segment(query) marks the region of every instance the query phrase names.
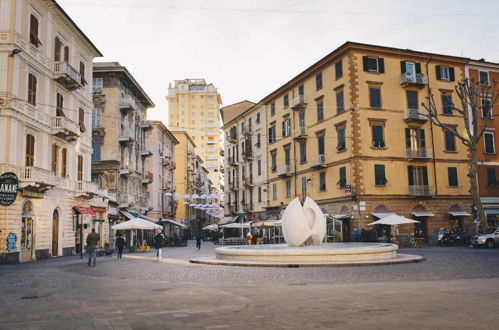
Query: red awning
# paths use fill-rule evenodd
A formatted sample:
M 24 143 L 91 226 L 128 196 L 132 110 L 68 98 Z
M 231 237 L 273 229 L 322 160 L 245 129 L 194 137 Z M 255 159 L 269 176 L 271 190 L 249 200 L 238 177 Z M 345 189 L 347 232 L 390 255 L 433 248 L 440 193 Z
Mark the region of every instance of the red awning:
M 73 208 L 79 213 L 83 215 L 87 215 L 96 216 L 95 212 L 90 208 L 88 207 L 84 207 L 74 206 Z

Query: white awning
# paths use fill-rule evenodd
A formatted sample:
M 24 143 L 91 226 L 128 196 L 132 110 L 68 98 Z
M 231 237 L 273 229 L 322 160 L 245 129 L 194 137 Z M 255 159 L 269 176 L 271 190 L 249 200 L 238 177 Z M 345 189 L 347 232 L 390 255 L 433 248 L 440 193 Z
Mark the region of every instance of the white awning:
M 217 224 L 219 225 L 223 225 L 235 222 L 239 216 L 230 216 L 226 217 L 222 217 L 224 218 Z
M 173 220 L 167 219 L 162 219 L 161 222 L 164 222 L 172 224 L 176 226 L 178 226 L 184 229 L 188 227 L 184 225 L 177 222 Z
M 218 229 L 218 225 L 216 224 L 212 224 L 208 225 L 204 227 L 203 226 L 203 230 L 213 231 L 217 231 Z
M 352 217 L 352 215 L 350 214 L 336 214 L 338 215 L 333 215 L 332 218 L 336 220 L 343 219 L 351 219 Z
M 416 217 L 433 217 L 434 215 L 433 213 L 429 212 L 419 212 L 413 211 L 415 212 L 411 212 L 412 215 Z
M 250 224 L 248 223 L 231 223 L 229 224 L 228 224 L 220 226 L 222 228 L 250 228 Z
M 453 216 L 470 216 L 472 215 L 467 212 L 463 211 L 450 211 L 447 213 Z
M 371 214 L 379 219 L 392 215 L 395 215 L 395 213 L 371 213 Z
M 128 219 L 130 220 L 136 218 L 128 212 L 124 211 L 118 211 L 121 213 Z
M 156 223 L 160 220 L 157 219 L 154 219 L 141 214 L 138 214 L 139 217 L 146 220 L 152 222 L 152 223 Z
M 134 218 L 134 219 L 126 221 L 122 223 L 112 226 L 113 231 L 114 230 L 133 230 L 138 229 L 147 230 L 162 229 L 163 227 L 140 218 Z

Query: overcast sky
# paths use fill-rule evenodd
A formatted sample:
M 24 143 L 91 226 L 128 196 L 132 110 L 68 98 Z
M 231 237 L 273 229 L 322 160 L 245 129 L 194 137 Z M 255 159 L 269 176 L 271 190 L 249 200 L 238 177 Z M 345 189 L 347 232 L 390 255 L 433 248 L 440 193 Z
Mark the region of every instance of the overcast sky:
M 425 0 L 411 1 L 389 0 L 205 0 L 58 0 L 60 4 L 105 56 L 96 61 L 117 61 L 127 67 L 156 104 L 156 109 L 149 111 L 149 119 L 160 119 L 167 123 L 167 103 L 165 99 L 168 84 L 176 79 L 191 78 L 204 78 L 218 87 L 224 106 L 246 99 L 256 102 L 346 41 L 352 41 L 460 56 L 499 62 L 499 45 L 497 41 L 499 1 L 489 0 Z

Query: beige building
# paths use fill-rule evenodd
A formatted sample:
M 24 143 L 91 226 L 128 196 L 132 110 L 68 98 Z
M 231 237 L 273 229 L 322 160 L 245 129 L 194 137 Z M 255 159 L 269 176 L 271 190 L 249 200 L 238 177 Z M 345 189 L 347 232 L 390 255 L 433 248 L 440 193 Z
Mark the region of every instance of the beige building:
M 91 182 L 91 163 L 92 71 L 92 59 L 101 55 L 99 51 L 55 1 L 41 0 L 33 1 L 0 1 L 0 142 L 0 175 L 9 172 L 17 174 L 19 191 L 14 202 L 0 206 L 0 263 L 15 262 L 72 254 L 80 248 L 81 235 L 86 236 L 91 228 L 97 228 L 105 240 L 102 223 L 105 219 L 105 209 L 97 215 L 90 207 L 89 198 L 95 198 L 106 203 L 107 192 Z
M 175 169 L 176 165 L 175 156 L 175 147 L 179 142 L 161 121 L 151 121 L 152 129 L 146 132 L 146 144 L 151 148 L 152 156 L 146 158 L 145 171 L 152 174 L 152 183 L 147 185 L 147 189 L 152 202 L 152 210 L 148 211 L 148 216 L 155 219 L 163 218 L 170 219 L 174 219 L 176 211 L 176 202 L 172 196 L 175 191 Z
M 222 164 L 220 153 L 221 143 L 220 128 L 219 107 L 222 102 L 221 97 L 216 88 L 213 84 L 209 84 L 203 79 L 185 79 L 183 80 L 175 80 L 174 86 L 169 86 L 167 99 L 169 105 L 168 124 L 169 130 L 186 130 L 192 138 L 196 144 L 195 153 L 200 156 L 205 166 L 209 172 L 209 177 L 215 187 L 219 190 L 221 179 L 220 165 Z
M 153 146 L 146 144 L 146 133 L 154 128 L 146 118 L 148 107 L 154 107 L 154 104 L 138 83 L 125 67 L 116 62 L 107 62 L 105 63 L 94 63 L 93 68 L 94 77 L 93 96 L 94 107 L 92 124 L 93 130 L 92 144 L 93 148 L 92 163 L 92 180 L 100 186 L 117 195 L 116 207 L 120 211 L 110 215 L 115 219 L 125 220 L 131 216 L 135 217 L 139 214 L 147 215 L 153 208 L 153 197 L 149 188 L 153 179 L 153 173 L 147 170 L 145 165 L 146 159 L 153 156 Z
M 220 109 L 224 123 L 223 129 L 225 138 L 224 146 L 225 192 L 225 204 L 224 209 L 226 215 L 240 215 L 252 220 L 265 217 L 267 202 L 267 160 L 266 107 L 261 104 L 255 104 L 249 101 L 243 101 Z

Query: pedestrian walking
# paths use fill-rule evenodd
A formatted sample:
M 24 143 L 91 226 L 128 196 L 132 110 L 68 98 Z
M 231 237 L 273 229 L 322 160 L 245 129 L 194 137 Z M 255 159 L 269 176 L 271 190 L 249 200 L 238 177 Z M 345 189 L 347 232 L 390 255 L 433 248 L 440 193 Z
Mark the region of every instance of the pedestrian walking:
M 156 235 L 154 237 L 154 246 L 156 250 L 157 261 L 159 261 L 161 259 L 162 249 L 163 243 L 165 238 L 161 231 L 162 230 L 158 228 L 156 231 Z
M 123 249 L 125 245 L 125 240 L 123 236 L 121 235 L 119 235 L 116 240 L 116 246 L 118 249 L 118 258 L 122 258 Z
M 196 249 L 199 250 L 201 249 L 201 242 L 203 238 L 201 233 L 199 233 L 196 237 Z
M 88 256 L 89 254 L 88 262 L 88 266 L 91 266 L 92 263 L 95 268 L 96 264 L 96 251 L 100 238 L 99 234 L 95 232 L 95 229 L 92 229 L 91 233 L 87 236 L 86 240 L 87 246 Z

